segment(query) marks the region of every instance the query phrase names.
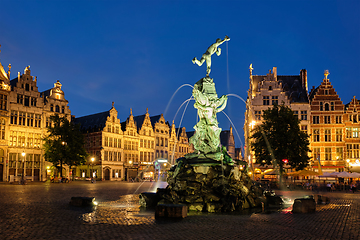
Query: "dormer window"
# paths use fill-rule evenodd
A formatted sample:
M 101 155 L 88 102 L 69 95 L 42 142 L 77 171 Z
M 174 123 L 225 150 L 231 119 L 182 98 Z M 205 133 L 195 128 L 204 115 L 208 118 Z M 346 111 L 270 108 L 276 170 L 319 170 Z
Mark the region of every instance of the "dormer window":
M 325 91 L 325 95 L 329 95 L 329 90 L 327 88 Z
M 29 84 L 27 82 L 25 85 L 25 90 L 28 91 L 30 90 Z

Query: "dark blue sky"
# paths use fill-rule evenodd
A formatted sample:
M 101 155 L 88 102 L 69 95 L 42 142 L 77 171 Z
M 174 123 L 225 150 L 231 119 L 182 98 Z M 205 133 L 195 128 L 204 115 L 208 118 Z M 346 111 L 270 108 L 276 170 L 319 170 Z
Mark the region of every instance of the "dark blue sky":
M 78 117 L 108 110 L 114 100 L 121 121 L 125 121 L 132 107 L 134 116 L 144 114 L 147 107 L 151 116 L 164 113 L 168 103 L 169 108 L 164 117 L 171 123 L 180 105 L 191 96 L 191 88 L 186 86 L 180 89 L 169 104 L 172 95 L 183 84 L 194 84 L 206 74 L 206 66 L 198 67 L 190 61 L 195 57 L 199 58 L 216 39 L 227 35 L 232 39 L 226 44 L 222 44 L 222 56 L 213 55 L 211 76 L 214 80 L 219 96 L 231 93 L 246 99 L 249 85 L 249 64 L 253 64 L 253 75 L 264 75 L 276 65 L 279 75 L 298 75 L 301 69 L 307 69 L 309 88 L 320 85 L 324 70 L 329 69 L 329 78 L 343 102 L 348 103 L 354 95 L 360 100 L 358 72 L 360 68 L 360 1 L 343 1 L 320 0 L 299 1 L 295 0 L 253 1 L 155 1 L 17 1 L 0 1 L 0 41 L 1 47 L 0 60 L 5 69 L 10 62 L 12 66 L 11 78 L 15 78 L 27 65 L 31 66 L 32 75 L 37 76 L 39 91 L 48 90 L 57 79 L 62 83 L 72 114 Z M 245 104 L 237 98 L 230 97 L 226 110 L 243 142 L 243 131 Z M 191 101 L 186 111 L 182 125 L 190 131 L 196 123 L 196 112 Z M 230 124 L 224 114 L 218 113 L 218 119 L 223 129 L 229 129 Z M 175 125 L 179 125 L 184 106 L 175 118 Z M 239 138 L 235 136 L 237 148 L 242 145 Z

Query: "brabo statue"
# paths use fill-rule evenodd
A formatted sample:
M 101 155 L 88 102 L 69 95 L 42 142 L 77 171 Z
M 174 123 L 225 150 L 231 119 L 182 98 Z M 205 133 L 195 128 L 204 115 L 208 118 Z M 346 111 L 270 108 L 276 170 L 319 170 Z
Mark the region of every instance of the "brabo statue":
M 208 77 L 211 71 L 211 56 L 215 53 L 218 55 L 216 56 L 220 56 L 221 52 L 221 48 L 217 47 L 226 41 L 228 41 L 231 39 L 227 36 L 225 36 L 224 40 L 222 40 L 218 38 L 214 44 L 212 44 L 202 56 L 203 57 L 199 60 L 195 57 L 192 61 L 195 65 L 195 63 L 199 66 L 201 66 L 206 60 L 207 70 L 207 74 L 206 76 Z
M 216 114 L 224 109 L 227 103 L 227 97 L 225 94 L 219 98 L 216 92 L 215 85 L 212 78 L 209 77 L 211 65 L 211 55 L 216 52 L 220 56 L 221 50 L 217 47 L 225 41 L 229 41 L 231 39 L 226 36 L 224 40 L 217 39 L 216 43 L 212 44 L 203 55 L 200 61 L 195 58 L 192 61 L 200 66 L 205 60 L 207 64 L 207 75 L 198 81 L 194 86 L 192 94 L 195 100 L 194 107 L 198 110 L 199 122 L 194 126 L 195 132 L 193 136 L 189 139 L 190 143 L 194 145 L 195 152 L 193 153 L 185 155 L 185 158 L 200 162 L 206 162 L 206 160 L 213 161 L 222 161 L 224 157 L 223 151 L 219 148 L 220 142 L 220 134 L 222 129 L 218 127 L 218 123 Z

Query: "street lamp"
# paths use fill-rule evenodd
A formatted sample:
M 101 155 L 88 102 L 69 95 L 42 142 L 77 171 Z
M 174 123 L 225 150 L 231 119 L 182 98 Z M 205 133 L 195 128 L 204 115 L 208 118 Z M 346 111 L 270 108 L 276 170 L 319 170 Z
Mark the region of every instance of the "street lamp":
M 22 162 L 23 160 L 23 167 L 22 180 L 22 184 L 24 184 L 24 177 L 25 171 L 24 173 L 25 165 L 25 157 L 26 153 L 24 151 L 22 154 L 23 158 Z
M 93 168 L 95 158 L 93 157 L 91 158 L 92 164 L 92 177 L 94 177 L 94 173 Z
M 347 163 L 347 165 L 348 173 L 350 168 L 349 165 L 350 159 L 347 159 L 346 161 Z

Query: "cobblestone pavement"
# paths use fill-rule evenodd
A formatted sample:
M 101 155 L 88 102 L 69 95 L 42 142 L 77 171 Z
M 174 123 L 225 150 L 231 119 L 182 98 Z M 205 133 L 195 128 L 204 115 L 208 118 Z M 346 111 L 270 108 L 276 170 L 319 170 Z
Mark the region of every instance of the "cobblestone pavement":
M 360 193 L 323 193 L 331 198 L 331 203 L 326 205 L 318 205 L 316 213 L 310 214 L 292 214 L 290 208 L 271 213 L 219 214 L 189 213 L 185 219 L 174 221 L 157 221 L 154 217 L 154 211 L 141 211 L 138 202 L 138 194 L 147 191 L 155 191 L 157 187 L 164 187 L 166 183 L 147 182 L 143 183 L 103 182 L 92 184 L 88 182 L 73 182 L 64 184 L 52 183 L 31 183 L 27 185 L 5 184 L 0 184 L 0 239 L 126 239 L 130 240 L 137 239 L 359 239 L 360 233 Z M 95 197 L 99 204 L 96 208 L 90 209 L 77 208 L 69 206 L 69 202 L 72 196 Z M 311 194 L 311 192 L 289 191 L 277 192 L 291 199 Z

